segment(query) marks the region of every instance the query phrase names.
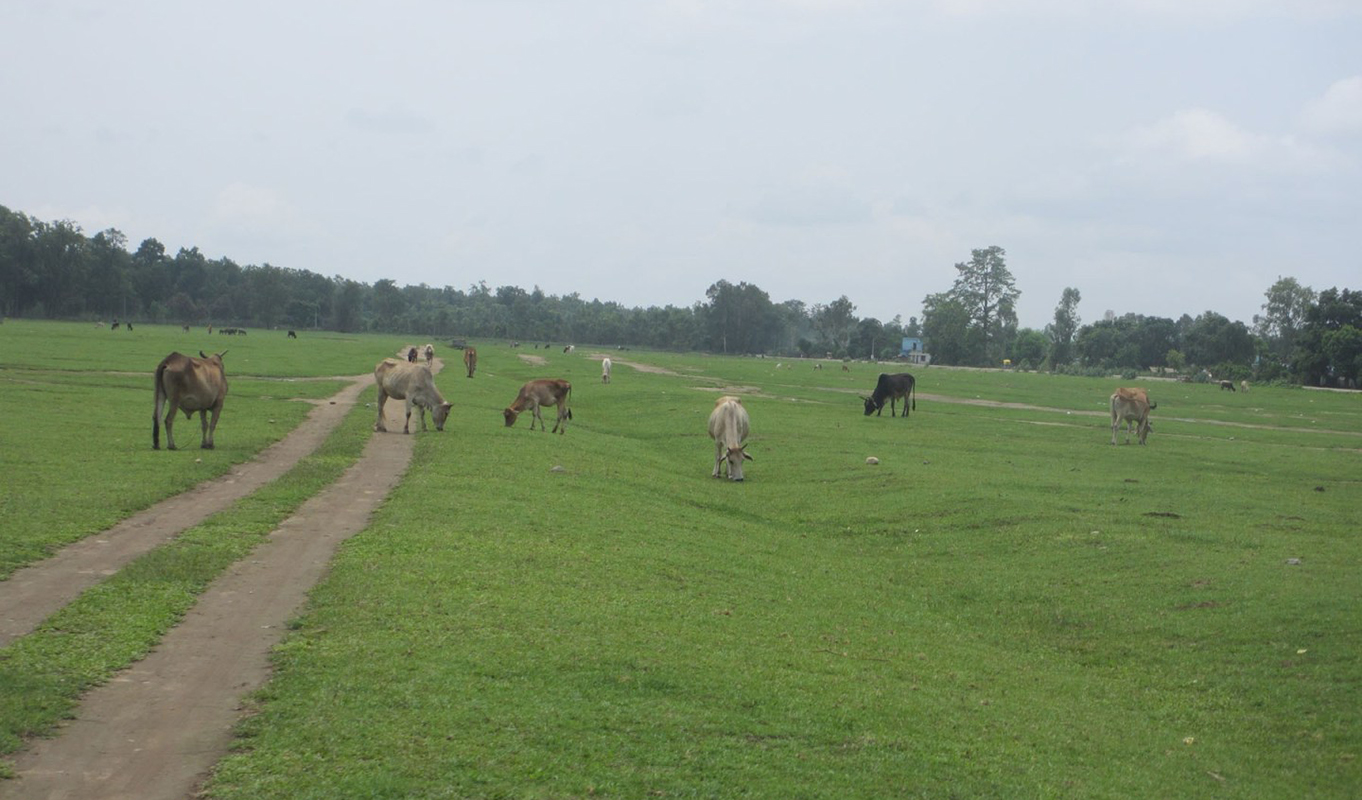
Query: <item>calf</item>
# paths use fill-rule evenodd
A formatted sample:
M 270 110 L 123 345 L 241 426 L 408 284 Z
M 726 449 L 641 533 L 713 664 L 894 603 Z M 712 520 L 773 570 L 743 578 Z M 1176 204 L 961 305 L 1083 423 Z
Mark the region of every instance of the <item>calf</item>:
M 173 438 L 173 425 L 176 413 L 181 410 L 191 419 L 195 411 L 200 413 L 202 433 L 201 449 L 214 449 L 214 435 L 228 387 L 222 361 L 225 352 L 209 356 L 200 351 L 200 359 L 173 352 L 161 361 L 156 368 L 153 421 L 153 449 L 160 450 L 160 427 L 163 407 L 166 409 L 164 421 L 168 450 L 177 450 Z M 212 415 L 210 423 L 208 416 L 210 411 Z
M 708 433 L 715 442 L 715 461 L 712 475 L 716 478 L 721 477 L 721 466 L 726 465 L 727 477 L 734 481 L 743 481 L 743 460 L 755 460 L 746 452 L 744 441 L 749 432 L 749 417 L 739 398 L 725 395 L 718 398 L 708 421 Z
M 435 387 L 431 371 L 420 365 L 391 358 L 386 358 L 376 365 L 374 374 L 378 388 L 377 419 L 374 430 L 385 433 L 384 406 L 389 397 L 405 401 L 405 420 L 403 433 L 408 435 L 410 419 L 414 405 L 418 410 L 422 431 L 428 430 L 425 420 L 425 410 L 429 408 L 437 431 L 442 431 L 452 405 L 444 399 Z
M 540 412 L 540 406 L 557 406 L 557 418 L 553 432 L 565 434 L 567 421 L 573 419 L 569 404 L 571 385 L 569 381 L 558 379 L 536 379 L 528 382 L 523 385 L 516 399 L 503 411 L 506 428 L 513 426 L 519 414 L 529 408 L 532 414 L 531 431 L 537 419 L 542 432 L 547 429 Z
M 875 389 L 870 397 L 864 397 L 864 413 L 867 417 L 872 414 L 880 415 L 884 402 L 888 400 L 891 406 L 891 417 L 895 416 L 895 401 L 902 398 L 905 404 L 904 418 L 908 418 L 910 407 L 915 411 L 915 377 L 907 372 L 892 375 L 881 373 Z
M 1117 445 L 1117 432 L 1122 422 L 1126 423 L 1126 443 L 1130 442 L 1130 435 L 1132 424 L 1136 431 L 1139 444 L 1144 446 L 1148 434 L 1152 428 L 1149 418 L 1149 410 L 1158 407 L 1156 403 L 1150 401 L 1146 390 L 1141 388 L 1117 388 L 1110 399 L 1112 422 L 1112 445 Z
M 612 363 L 610 358 L 607 357 L 602 360 L 602 382 L 605 384 L 609 384 L 611 380 Z

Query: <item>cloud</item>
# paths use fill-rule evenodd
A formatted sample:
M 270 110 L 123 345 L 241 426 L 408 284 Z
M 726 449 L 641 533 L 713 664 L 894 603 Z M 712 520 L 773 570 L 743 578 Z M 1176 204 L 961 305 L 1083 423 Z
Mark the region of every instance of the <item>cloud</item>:
M 1311 100 L 1306 106 L 1301 119 L 1303 129 L 1310 133 L 1328 136 L 1353 136 L 1362 135 L 1362 75 L 1340 80 L 1331 85 L 1322 97 Z
M 1213 112 L 1200 108 L 1179 111 L 1167 118 L 1134 130 L 1130 137 L 1130 143 L 1136 151 L 1163 155 L 1182 161 L 1245 162 L 1262 152 L 1268 144 L 1266 138 L 1243 130 L 1227 119 Z

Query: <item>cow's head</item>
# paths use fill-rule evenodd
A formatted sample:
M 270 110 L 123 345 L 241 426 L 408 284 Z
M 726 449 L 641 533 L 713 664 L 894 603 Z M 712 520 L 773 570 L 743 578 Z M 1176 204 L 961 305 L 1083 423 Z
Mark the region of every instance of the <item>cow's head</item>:
M 503 411 L 505 422 L 505 426 L 509 427 L 513 426 L 518 416 L 519 413 L 508 407 Z
M 872 397 L 863 397 L 864 403 L 864 414 L 867 416 L 874 414 L 881 406 L 877 404 Z
M 726 454 L 727 464 L 727 471 L 729 479 L 735 481 L 743 481 L 743 460 L 755 460 L 745 451 L 745 445 L 729 447 Z
M 444 402 L 432 409 L 432 417 L 437 430 L 442 432 L 445 422 L 449 415 L 453 405 L 449 402 Z

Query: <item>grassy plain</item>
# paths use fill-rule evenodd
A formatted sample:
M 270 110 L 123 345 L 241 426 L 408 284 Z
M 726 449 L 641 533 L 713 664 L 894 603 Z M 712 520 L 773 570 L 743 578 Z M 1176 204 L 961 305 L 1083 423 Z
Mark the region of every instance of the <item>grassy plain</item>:
M 1362 505 L 1362 396 L 1265 387 L 1238 395 L 1207 387 L 1145 380 L 1159 405 L 1149 446 L 1110 446 L 1105 400 L 1120 381 L 933 368 L 919 371 L 919 408 L 908 420 L 863 416 L 856 394 L 873 386 L 876 367 L 794 362 L 615 351 L 615 383 L 603 387 L 589 346 L 571 355 L 484 343 L 477 379 L 446 370 L 439 382 L 456 407 L 444 436 L 421 436 L 412 470 L 366 532 L 350 540 L 276 657 L 277 673 L 241 730 L 240 751 L 222 763 L 208 793 L 220 798 L 383 797 L 757 796 L 774 797 L 993 796 L 1355 797 L 1362 788 L 1362 633 L 1359 629 Z M 718 390 L 743 392 L 753 420 L 747 483 L 715 481 L 704 421 Z M 563 438 L 502 425 L 499 412 L 526 378 L 551 376 L 574 381 L 574 421 Z M 669 370 L 638 372 L 619 359 Z
M 177 326 L 138 325 L 133 331 L 114 331 L 81 323 L 32 322 L 10 319 L 0 326 L 0 464 L 5 472 L 0 497 L 0 578 L 67 545 L 250 459 L 291 431 L 312 407 L 302 400 L 329 397 L 348 382 L 335 377 L 365 374 L 382 355 L 395 352 L 405 341 L 398 337 L 303 333 L 300 340 L 286 340 L 284 331 L 255 331 L 245 336 L 208 335 L 201 326 L 186 334 Z M 159 361 L 171 352 L 223 351 L 230 389 L 212 451 L 200 450 L 199 420 L 180 417 L 175 425 L 180 452 L 152 451 L 153 372 Z

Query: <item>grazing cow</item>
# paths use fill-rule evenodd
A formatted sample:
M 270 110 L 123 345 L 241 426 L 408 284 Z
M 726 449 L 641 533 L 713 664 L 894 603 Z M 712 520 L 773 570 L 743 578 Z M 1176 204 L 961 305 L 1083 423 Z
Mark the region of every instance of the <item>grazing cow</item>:
M 413 406 L 418 408 L 422 431 L 428 431 L 425 420 L 425 410 L 430 409 L 437 431 L 441 431 L 453 405 L 444 400 L 434 384 L 431 371 L 420 365 L 391 358 L 386 358 L 376 365 L 374 374 L 378 388 L 377 419 L 374 430 L 380 432 L 386 432 L 384 421 L 384 406 L 389 397 L 405 401 L 405 420 L 403 433 L 408 435 Z
M 463 352 L 463 360 L 465 365 L 467 378 L 473 378 L 476 369 L 478 356 L 475 347 L 466 347 Z
M 864 397 L 864 413 L 867 417 L 872 414 L 880 415 L 884 402 L 888 400 L 891 406 L 891 417 L 896 416 L 895 404 L 898 399 L 903 399 L 905 404 L 904 418 L 908 418 L 910 408 L 915 411 L 915 377 L 910 373 L 888 374 L 881 373 L 878 379 L 877 385 L 870 397 Z
M 1240 390 L 1244 392 L 1250 392 L 1250 383 L 1246 380 L 1240 380 Z
M 612 362 L 610 358 L 604 358 L 602 361 L 602 382 L 608 385 L 611 381 Z
M 553 432 L 565 434 L 567 421 L 573 419 L 569 404 L 571 385 L 569 381 L 558 379 L 536 379 L 524 384 L 514 402 L 503 411 L 506 428 L 513 426 L 519 414 L 528 408 L 532 414 L 531 431 L 537 419 L 542 432 L 547 429 L 540 412 L 540 406 L 557 406 L 557 418 Z
M 712 475 L 717 478 L 721 477 L 721 466 L 726 465 L 727 477 L 734 481 L 743 481 L 743 460 L 754 460 L 746 451 L 744 441 L 749 432 L 749 416 L 738 397 L 726 395 L 718 398 L 708 421 L 708 433 L 715 442 L 715 462 Z
M 133 323 L 129 322 L 125 324 L 128 331 L 132 331 L 133 329 Z
M 117 330 L 120 326 L 119 322 L 116 317 L 112 322 L 111 326 L 111 330 Z
M 563 353 L 568 354 L 573 353 L 575 349 L 575 345 L 568 345 L 563 348 Z
M 287 333 L 286 338 L 296 339 L 298 338 L 296 332 L 293 330 L 288 330 Z
M 1233 382 L 1229 380 L 1220 380 L 1218 382 L 1220 387 L 1222 391 L 1227 389 L 1233 392 L 1237 391 L 1236 390 Z
M 1148 434 L 1152 429 L 1149 417 L 1150 410 L 1157 407 L 1157 403 L 1150 401 L 1146 390 L 1142 388 L 1117 388 L 1110 399 L 1112 422 L 1112 446 L 1117 444 L 1117 431 L 1123 421 L 1126 425 L 1126 443 L 1130 442 L 1130 435 L 1132 424 L 1136 431 L 1139 444 L 1144 446 Z
M 428 368 L 433 368 L 434 348 L 432 343 L 428 343 L 423 349 L 423 357 Z
M 190 326 L 187 324 L 183 324 L 182 327 L 182 332 L 186 333 L 190 332 Z
M 173 352 L 159 363 L 155 372 L 155 395 L 153 418 L 153 449 L 160 450 L 160 429 L 163 407 L 167 449 L 177 450 L 172 434 L 176 411 L 183 411 L 191 420 L 195 410 L 200 413 L 202 432 L 201 448 L 214 449 L 214 434 L 228 389 L 222 359 L 226 351 L 208 357 L 200 350 L 200 359 Z M 208 416 L 211 411 L 211 423 Z

